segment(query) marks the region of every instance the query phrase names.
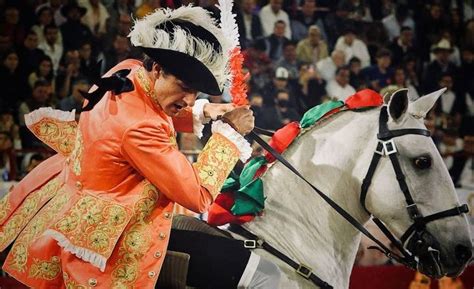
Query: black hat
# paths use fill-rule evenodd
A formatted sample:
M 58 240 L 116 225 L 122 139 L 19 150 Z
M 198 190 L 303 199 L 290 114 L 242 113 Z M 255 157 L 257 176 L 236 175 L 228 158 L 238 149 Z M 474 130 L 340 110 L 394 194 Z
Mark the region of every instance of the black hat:
M 228 79 L 227 58 L 223 56 L 224 47 L 227 42 L 222 32 L 216 25 L 214 21 L 206 10 L 200 7 L 183 6 L 175 10 L 161 9 L 135 22 L 134 26 L 129 36 L 133 45 L 140 48 L 144 53 L 162 66 L 166 72 L 167 71 L 185 83 L 189 87 L 198 91 L 212 95 L 221 95 L 225 83 Z

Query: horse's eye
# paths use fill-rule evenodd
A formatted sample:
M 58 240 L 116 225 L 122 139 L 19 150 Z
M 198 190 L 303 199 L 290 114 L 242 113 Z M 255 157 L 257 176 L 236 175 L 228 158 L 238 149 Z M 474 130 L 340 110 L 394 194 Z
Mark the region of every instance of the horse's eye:
M 419 157 L 415 159 L 414 158 L 414 163 L 417 168 L 422 169 L 427 169 L 431 167 L 431 158 L 427 156 L 421 156 L 423 157 Z

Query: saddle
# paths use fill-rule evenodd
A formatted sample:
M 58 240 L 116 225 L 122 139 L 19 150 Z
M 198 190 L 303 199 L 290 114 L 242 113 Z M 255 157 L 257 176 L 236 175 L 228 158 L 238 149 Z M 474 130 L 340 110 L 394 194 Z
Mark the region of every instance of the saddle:
M 167 251 L 159 277 L 155 288 L 172 289 L 191 289 L 194 287 L 187 287 L 186 284 L 190 255 L 186 253 L 171 251 Z M 195 231 L 217 236 L 231 238 L 231 235 L 207 224 L 207 223 L 196 218 L 183 215 L 177 215 L 173 217 L 172 224 L 172 229 Z

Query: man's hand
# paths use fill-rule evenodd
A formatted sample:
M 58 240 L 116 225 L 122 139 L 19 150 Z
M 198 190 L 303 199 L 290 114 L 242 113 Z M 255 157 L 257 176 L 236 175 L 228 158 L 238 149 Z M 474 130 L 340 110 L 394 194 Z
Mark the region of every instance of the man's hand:
M 234 110 L 235 108 L 234 104 L 230 103 L 228 104 L 212 103 L 208 103 L 204 105 L 203 110 L 204 116 L 207 118 L 211 118 L 212 120 L 216 120 L 218 116 L 224 115 L 227 112 Z
M 222 120 L 232 126 L 236 131 L 242 135 L 245 135 L 252 131 L 254 127 L 254 120 L 253 111 L 249 109 L 249 106 L 243 106 L 235 109 L 226 113 L 222 116 Z

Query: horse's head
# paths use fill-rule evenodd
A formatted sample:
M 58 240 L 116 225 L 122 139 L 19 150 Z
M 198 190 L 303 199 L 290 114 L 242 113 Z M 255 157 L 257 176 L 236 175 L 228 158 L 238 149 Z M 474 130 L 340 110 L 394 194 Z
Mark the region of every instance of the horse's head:
M 409 103 L 406 90 L 399 90 L 386 99 L 388 105 L 382 109 L 379 121 L 378 145 L 372 161 L 373 163 L 375 158 L 374 173 L 368 172 L 366 179 L 370 179 L 367 194 L 362 193 L 361 200 L 363 205 L 377 218 L 383 221 L 394 235 L 400 239 L 400 243 L 413 266 L 423 273 L 432 277 L 455 276 L 459 275 L 472 258 L 472 246 L 466 214 L 467 206 L 459 206 L 456 192 L 447 169 L 424 124 L 425 117 L 444 90 L 438 91 L 422 97 L 413 103 Z

